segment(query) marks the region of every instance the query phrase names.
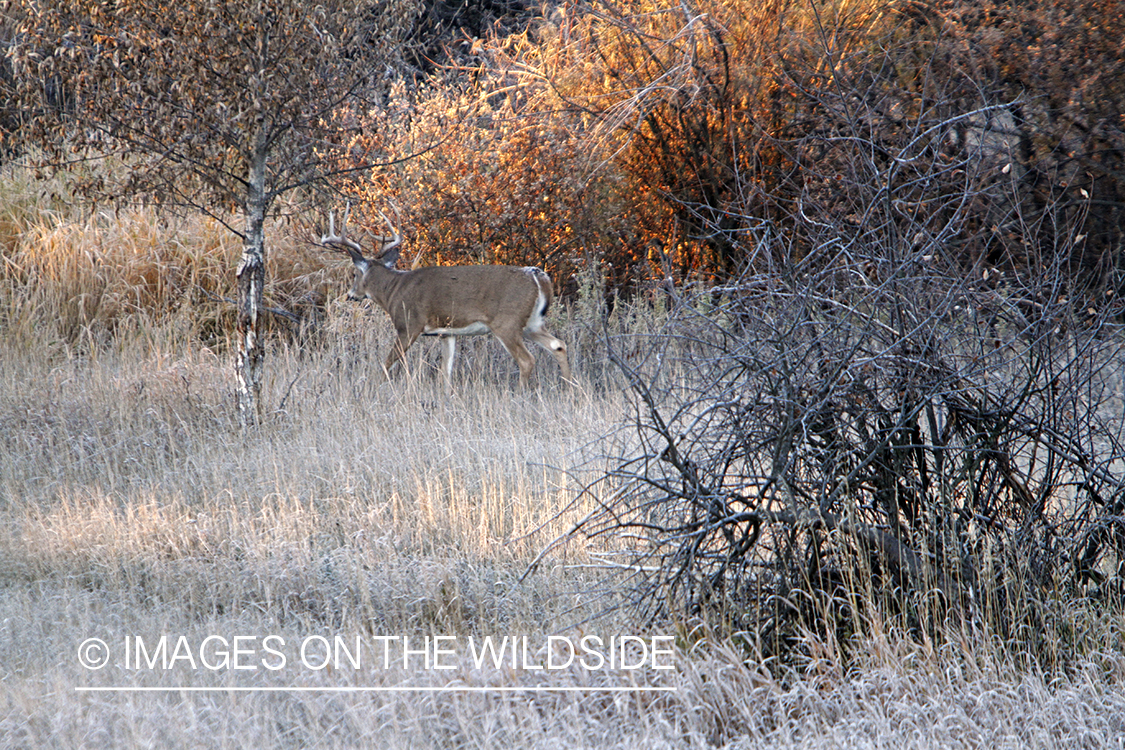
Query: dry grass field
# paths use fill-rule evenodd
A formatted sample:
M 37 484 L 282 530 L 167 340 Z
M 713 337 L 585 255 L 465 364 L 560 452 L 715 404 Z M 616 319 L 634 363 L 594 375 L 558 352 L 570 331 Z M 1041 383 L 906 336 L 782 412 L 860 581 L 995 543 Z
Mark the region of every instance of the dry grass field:
M 436 345 L 413 351 L 414 376 L 380 384 L 372 375 L 389 341 L 385 315 L 352 305 L 328 303 L 326 324 L 311 341 L 277 337 L 270 347 L 262 427 L 243 433 L 235 416 L 232 364 L 221 340 L 207 338 L 185 295 L 232 268 L 206 227 L 174 245 L 127 244 L 141 229 L 76 226 L 12 202 L 3 221 L 5 279 L 0 337 L 0 746 L 13 748 L 666 747 L 1122 748 L 1125 744 L 1125 654 L 1110 647 L 1065 674 L 1047 674 L 1005 656 L 982 635 L 935 646 L 889 630 L 854 649 L 845 667 L 838 644 L 808 638 L 806 663 L 780 677 L 725 642 L 687 624 L 649 626 L 621 610 L 589 620 L 616 600 L 604 584 L 597 549 L 576 542 L 555 547 L 531 575 L 523 575 L 540 551 L 597 503 L 575 489 L 602 470 L 600 444 L 629 413 L 627 400 L 600 372 L 597 336 L 578 314 L 558 310 L 553 329 L 570 344 L 579 388 L 563 389 L 551 358 L 538 355 L 539 388 L 514 392 L 515 366 L 491 340 L 465 346 L 451 395 L 435 379 Z M 663 653 L 634 669 L 565 661 L 565 646 L 587 636 L 630 636 L 658 644 Z M 496 664 L 474 651 L 485 637 L 518 645 Z M 310 279 L 336 261 L 290 252 Z M 153 267 L 152 287 L 119 279 L 145 263 Z M 339 295 L 343 284 L 330 272 L 315 279 Z M 161 268 L 194 271 L 172 286 Z M 93 670 L 82 663 L 106 656 L 109 664 Z M 145 288 L 157 301 L 128 299 Z M 626 659 L 637 660 L 637 640 L 630 640 Z M 110 315 L 108 303 L 134 310 Z

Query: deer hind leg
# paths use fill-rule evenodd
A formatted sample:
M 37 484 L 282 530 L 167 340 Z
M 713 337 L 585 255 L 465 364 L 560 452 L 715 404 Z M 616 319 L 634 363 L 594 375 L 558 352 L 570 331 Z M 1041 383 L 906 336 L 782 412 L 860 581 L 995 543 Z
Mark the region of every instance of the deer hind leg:
M 442 347 L 442 367 L 445 374 L 447 385 L 452 388 L 452 371 L 456 348 L 456 337 L 451 335 L 441 335 Z
M 529 328 L 525 331 L 529 338 L 552 354 L 560 367 L 564 381 L 572 384 L 571 373 L 565 344 L 542 328 L 534 330 Z

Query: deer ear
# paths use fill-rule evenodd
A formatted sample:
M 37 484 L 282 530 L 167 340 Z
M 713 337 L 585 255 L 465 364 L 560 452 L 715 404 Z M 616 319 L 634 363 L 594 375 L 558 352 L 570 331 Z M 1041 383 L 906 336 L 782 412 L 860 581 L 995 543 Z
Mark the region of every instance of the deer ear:
M 357 257 L 353 256 L 353 262 L 355 266 L 360 272 L 362 274 L 366 274 L 370 266 L 370 262 L 362 257 Z
M 389 269 L 393 268 L 399 257 L 401 247 L 396 245 L 388 250 L 379 257 L 378 261 L 387 268 Z

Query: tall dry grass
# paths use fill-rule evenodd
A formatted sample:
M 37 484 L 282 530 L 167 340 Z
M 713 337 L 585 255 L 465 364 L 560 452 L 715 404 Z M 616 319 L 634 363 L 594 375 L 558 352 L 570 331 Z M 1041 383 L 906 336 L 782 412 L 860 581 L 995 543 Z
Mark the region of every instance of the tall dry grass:
M 0 292 L 0 317 L 7 341 L 26 346 L 65 350 L 90 345 L 97 348 L 153 330 L 175 330 L 174 340 L 200 340 L 213 348 L 223 348 L 234 318 L 234 281 L 231 269 L 237 266 L 241 252 L 238 237 L 218 219 L 204 216 L 175 217 L 141 206 L 114 209 L 67 204 L 67 176 L 59 174 L 47 182 L 31 181 L 24 169 L 8 166 L 0 180 L 0 255 L 4 282 Z M 343 277 L 346 267 L 313 243 L 312 227 L 274 220 L 268 228 L 268 287 L 265 291 L 266 304 L 300 317 L 309 315 L 311 306 L 321 305 L 329 281 Z M 275 314 L 267 323 L 284 328 L 289 319 Z M 234 227 L 242 223 L 236 215 L 225 219 Z
M 538 390 L 516 393 L 514 363 L 487 339 L 464 346 L 452 394 L 435 377 L 437 353 L 423 343 L 411 355 L 412 375 L 385 384 L 373 376 L 391 338 L 382 313 L 332 301 L 318 334 L 300 339 L 274 336 L 263 391 L 268 415 L 259 429 L 243 433 L 234 414 L 232 369 L 221 340 L 200 321 L 214 319 L 222 303 L 188 294 L 192 283 L 226 284 L 232 268 L 229 241 L 204 221 L 164 226 L 144 212 L 89 217 L 33 202 L 4 230 L 3 327 L 0 337 L 0 746 L 9 747 L 790 747 L 1114 746 L 1125 731 L 1124 658 L 1108 647 L 1070 675 L 1044 675 L 1007 661 L 980 636 L 940 647 L 883 629 L 884 639 L 849 649 L 808 636 L 806 663 L 780 677 L 690 623 L 651 626 L 622 612 L 583 622 L 615 601 L 594 564 L 603 548 L 558 546 L 525 578 L 525 570 L 541 549 L 599 502 L 574 490 L 605 467 L 602 441 L 626 439 L 612 429 L 630 409 L 599 362 L 593 303 L 557 310 L 556 328 L 572 347 L 580 388 L 563 390 L 549 357 L 540 357 Z M 665 627 L 683 648 L 668 673 L 476 667 L 463 653 L 448 672 L 404 667 L 316 670 L 83 669 L 76 656 L 80 643 L 93 636 L 117 647 L 128 637 L 281 636 L 291 643 L 309 635 L 521 636 L 539 645 L 547 634 L 661 633 Z M 575 687 L 571 692 L 188 692 L 179 688 L 271 688 L 432 687 Z M 651 324 L 654 313 L 620 307 L 613 320 L 625 330 Z M 79 693 L 78 686 L 169 688 L 155 693 Z M 594 689 L 628 687 L 640 679 L 673 692 L 627 693 Z

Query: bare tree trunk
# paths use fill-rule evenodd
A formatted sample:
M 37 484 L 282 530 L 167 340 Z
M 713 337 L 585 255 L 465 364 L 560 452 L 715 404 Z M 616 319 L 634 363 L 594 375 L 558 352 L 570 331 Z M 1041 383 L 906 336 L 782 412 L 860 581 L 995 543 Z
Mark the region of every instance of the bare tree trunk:
M 265 273 L 263 248 L 259 241 L 258 246 L 244 245 L 243 259 L 237 274 L 239 293 L 238 318 L 238 359 L 237 364 L 239 413 L 244 426 L 255 424 L 260 416 L 260 386 L 264 349 L 261 342 L 259 324 Z
M 241 421 L 244 427 L 256 424 L 261 417 L 260 388 L 265 350 L 261 338 L 260 325 L 265 277 L 264 223 L 268 200 L 264 191 L 266 158 L 264 150 L 260 150 L 253 160 L 246 204 L 246 225 L 242 261 L 237 272 L 238 286 L 238 359 L 236 366 L 238 382 L 238 402 Z

